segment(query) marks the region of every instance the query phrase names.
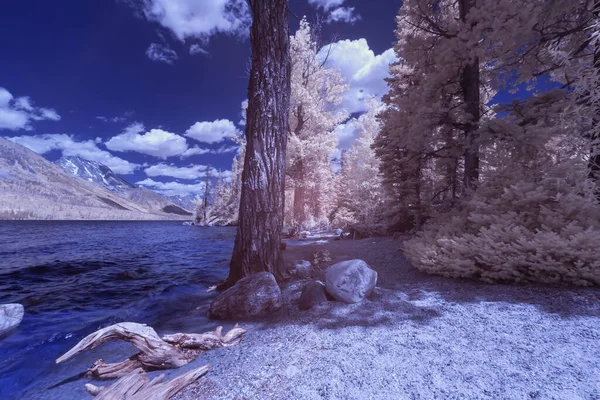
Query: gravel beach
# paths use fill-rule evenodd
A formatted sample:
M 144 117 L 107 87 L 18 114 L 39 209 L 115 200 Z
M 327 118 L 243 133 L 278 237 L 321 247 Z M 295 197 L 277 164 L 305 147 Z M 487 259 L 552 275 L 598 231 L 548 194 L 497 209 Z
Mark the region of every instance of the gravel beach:
M 311 257 L 318 250 L 329 250 L 333 262 L 357 258 L 364 260 L 379 273 L 378 287 L 369 298 L 352 305 L 329 301 L 308 311 L 298 311 L 297 302 L 305 281 L 292 282 L 284 288 L 285 305 L 281 311 L 263 320 L 239 323 L 249 330 L 239 346 L 207 352 L 187 367 L 168 373 L 172 376 L 204 364 L 211 364 L 211 372 L 176 396 L 180 400 L 221 399 L 584 399 L 600 399 L 600 289 L 494 285 L 464 280 L 454 280 L 423 274 L 413 268 L 402 256 L 402 239 L 375 238 L 352 241 L 333 241 L 288 247 L 285 253 L 288 264 Z

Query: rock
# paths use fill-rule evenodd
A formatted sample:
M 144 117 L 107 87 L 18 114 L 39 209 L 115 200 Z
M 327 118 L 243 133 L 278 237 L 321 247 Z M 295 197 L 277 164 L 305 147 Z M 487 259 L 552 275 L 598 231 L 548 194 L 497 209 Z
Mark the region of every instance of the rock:
M 343 232 L 343 230 L 339 228 L 334 230 L 336 231 L 334 232 L 335 236 L 341 236 Z
M 348 303 L 357 303 L 372 292 L 376 285 L 377 281 L 377 272 L 371 269 L 365 261 L 359 259 L 355 259 L 337 263 L 331 266 L 326 270 L 325 277 L 325 283 L 327 291 L 334 299 Z
M 306 278 L 310 276 L 311 274 L 311 270 L 312 266 L 310 262 L 305 260 L 303 260 L 296 262 L 296 263 L 293 270 L 291 271 L 294 276 L 300 278 Z
M 23 318 L 24 314 L 24 307 L 20 304 L 5 304 L 0 306 L 0 335 L 5 333 L 14 328 L 20 324 Z
M 306 284 L 304 289 L 299 300 L 299 308 L 302 310 L 307 310 L 317 305 L 328 301 L 325 285 L 319 281 L 311 281 Z
M 268 272 L 263 272 L 251 275 L 240 280 L 233 286 L 220 294 L 211 302 L 208 312 L 209 318 L 218 319 L 240 319 L 263 316 L 277 310 L 281 307 L 281 291 L 273 275 Z
M 310 231 L 301 231 L 299 234 L 300 238 L 304 239 L 308 238 L 311 234 Z

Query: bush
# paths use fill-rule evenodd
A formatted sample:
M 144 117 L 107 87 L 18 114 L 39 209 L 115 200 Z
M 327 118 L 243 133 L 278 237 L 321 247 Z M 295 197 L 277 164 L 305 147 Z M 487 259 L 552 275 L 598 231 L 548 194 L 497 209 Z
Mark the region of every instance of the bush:
M 600 207 L 593 193 L 593 187 L 578 177 L 569 176 L 563 167 L 538 180 L 521 181 L 506 185 L 513 178 L 499 177 L 491 182 L 482 184 L 474 194 L 454 211 L 436 215 L 426 223 L 423 230 L 413 239 L 405 243 L 405 251 L 411 262 L 421 271 L 451 277 L 476 278 L 487 282 L 520 283 L 526 282 L 563 283 L 587 286 L 600 284 L 600 255 L 598 251 L 600 240 Z

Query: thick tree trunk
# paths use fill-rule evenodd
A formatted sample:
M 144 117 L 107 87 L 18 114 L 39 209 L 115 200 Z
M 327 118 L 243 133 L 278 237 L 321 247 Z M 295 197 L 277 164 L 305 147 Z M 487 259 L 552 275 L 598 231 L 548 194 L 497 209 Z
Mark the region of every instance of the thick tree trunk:
M 600 201 L 600 136 L 598 132 L 598 129 L 600 125 L 600 115 L 596 115 L 592 120 L 592 131 L 590 137 L 590 156 L 588 164 L 588 178 L 594 182 L 596 186 L 596 196 Z M 594 50 L 594 56 L 593 60 L 595 68 L 600 72 L 600 42 L 596 42 Z M 594 9 L 593 14 L 596 20 L 600 18 L 600 0 L 596 0 L 594 3 Z
M 479 178 L 479 147 L 476 136 L 480 118 L 480 79 L 479 60 L 476 56 L 473 61 L 465 66 L 461 74 L 461 85 L 465 107 L 469 119 L 464 130 L 465 148 L 464 178 L 463 181 L 465 188 L 471 188 L 476 184 Z M 459 0 L 459 11 L 461 20 L 465 23 L 467 15 L 476 4 L 476 0 Z
M 264 271 L 271 272 L 280 280 L 283 264 L 280 243 L 284 211 L 285 163 L 288 127 L 288 118 L 290 95 L 290 73 L 288 5 L 287 0 L 249 0 L 253 15 L 253 23 L 251 28 L 252 64 L 248 94 L 247 123 L 245 132 L 247 145 L 242 180 L 242 188 L 239 223 L 228 278 L 219 288 L 223 289 L 229 287 L 245 276 Z

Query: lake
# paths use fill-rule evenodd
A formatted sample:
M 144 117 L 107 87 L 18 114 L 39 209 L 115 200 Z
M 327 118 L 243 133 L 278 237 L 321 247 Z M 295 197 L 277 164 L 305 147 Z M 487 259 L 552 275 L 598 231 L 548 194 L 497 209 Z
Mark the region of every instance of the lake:
M 202 332 L 213 329 L 217 324 L 204 316 L 208 305 L 215 294 L 206 290 L 226 277 L 235 235 L 235 228 L 208 228 L 184 226 L 180 222 L 0 221 L 0 303 L 22 303 L 25 308 L 25 317 L 21 325 L 7 336 L 0 339 L 0 399 L 44 398 L 44 389 L 90 366 L 89 357 L 82 357 L 80 363 L 72 363 L 67 367 L 55 366 L 54 360 L 91 332 L 114 323 L 125 321 L 145 323 L 152 326 L 161 334 L 171 332 Z M 120 354 L 117 361 L 125 359 L 130 354 Z M 84 379 L 76 383 L 83 391 Z M 78 391 L 72 396 L 88 395 Z

